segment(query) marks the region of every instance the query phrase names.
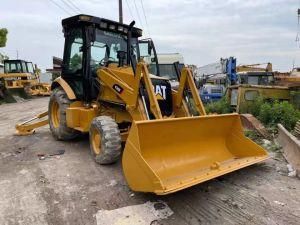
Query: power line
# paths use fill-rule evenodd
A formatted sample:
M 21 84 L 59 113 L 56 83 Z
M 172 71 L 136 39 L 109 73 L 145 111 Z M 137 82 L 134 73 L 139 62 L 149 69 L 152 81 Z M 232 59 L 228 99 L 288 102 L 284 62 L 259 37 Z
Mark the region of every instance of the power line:
M 299 1 L 299 6 L 297 10 L 298 23 L 297 24 L 297 30 L 296 39 L 295 40 L 298 46 L 299 47 L 300 47 L 300 43 L 299 45 L 300 40 L 299 35 L 300 37 L 299 33 L 300 29 L 300 0 Z
M 70 3 L 64 0 L 61 0 L 61 1 L 65 6 L 73 11 L 73 12 L 78 13 L 77 9 L 74 9 Z
M 128 1 L 129 0 L 126 0 L 127 6 L 129 10 L 131 16 L 134 21 L 134 17 L 129 4 Z
M 57 6 L 59 8 L 69 15 L 71 15 L 66 9 L 61 6 L 56 2 L 53 0 L 48 0 Z
M 78 7 L 77 6 L 74 2 L 70 0 L 65 0 L 67 1 L 77 10 L 79 11 L 77 12 L 82 12 L 82 10 Z
M 134 3 L 137 14 L 139 20 L 142 27 L 143 28 L 144 27 L 139 13 L 136 3 L 136 1 L 134 0 Z
M 150 33 L 150 29 L 149 28 L 147 19 L 144 7 L 143 0 L 140 0 L 142 8 L 142 12 L 143 12 L 146 24 L 146 25 L 148 32 L 149 36 L 151 36 Z

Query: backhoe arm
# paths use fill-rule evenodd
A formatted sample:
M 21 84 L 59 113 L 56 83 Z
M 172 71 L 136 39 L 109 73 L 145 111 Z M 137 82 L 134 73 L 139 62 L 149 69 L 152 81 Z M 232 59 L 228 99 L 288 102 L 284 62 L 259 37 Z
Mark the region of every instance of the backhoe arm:
M 48 111 L 41 113 L 30 119 L 22 123 L 16 125 L 16 135 L 29 135 L 34 133 L 36 128 L 44 126 L 48 124 L 48 118 L 32 123 L 33 121 L 44 118 L 44 117 L 48 116 Z

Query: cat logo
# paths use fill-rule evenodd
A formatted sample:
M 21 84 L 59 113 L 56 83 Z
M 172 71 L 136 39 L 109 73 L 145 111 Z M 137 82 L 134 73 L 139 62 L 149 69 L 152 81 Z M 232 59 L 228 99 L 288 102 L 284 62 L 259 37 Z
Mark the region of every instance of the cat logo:
M 157 100 L 166 100 L 166 86 L 162 85 L 155 85 L 154 88 L 154 90 Z
M 123 88 L 117 84 L 114 84 L 113 87 L 114 90 L 120 94 L 122 94 L 123 90 Z

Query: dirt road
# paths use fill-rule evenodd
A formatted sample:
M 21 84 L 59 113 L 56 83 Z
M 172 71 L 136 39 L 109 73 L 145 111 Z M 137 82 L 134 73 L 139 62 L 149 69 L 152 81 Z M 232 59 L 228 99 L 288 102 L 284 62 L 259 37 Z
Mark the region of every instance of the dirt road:
M 70 142 L 58 142 L 53 139 L 47 126 L 38 130 L 35 135 L 24 137 L 13 136 L 15 122 L 24 120 L 37 113 L 41 112 L 47 108 L 48 98 L 40 98 L 25 102 L 0 105 L 0 224 L 8 225 L 13 224 L 47 224 L 56 225 L 97 224 L 96 215 L 99 210 L 112 210 L 127 206 L 142 204 L 149 201 L 164 201 L 174 213 L 167 218 L 157 221 L 152 221 L 151 224 L 179 225 L 192 224 L 250 224 L 287 225 L 300 224 L 300 180 L 287 176 L 286 162 L 279 156 L 273 157 L 264 163 L 258 164 L 230 174 L 173 194 L 161 197 L 151 194 L 133 193 L 127 186 L 122 173 L 121 162 L 107 166 L 102 166 L 95 164 L 89 152 L 88 136 L 83 136 L 78 140 Z M 60 150 L 65 150 L 65 154 L 40 160 L 37 154 L 44 154 L 55 153 Z

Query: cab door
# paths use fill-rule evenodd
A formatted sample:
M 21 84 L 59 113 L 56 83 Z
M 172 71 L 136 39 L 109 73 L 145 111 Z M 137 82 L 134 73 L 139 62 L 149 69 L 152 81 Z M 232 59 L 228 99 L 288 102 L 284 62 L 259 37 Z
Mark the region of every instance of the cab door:
M 62 77 L 71 87 L 75 94 L 78 99 L 83 99 L 84 95 L 83 90 L 85 89 L 84 86 L 85 81 L 83 73 L 84 73 L 83 68 L 84 68 L 83 63 L 84 54 L 83 53 L 83 32 L 81 26 L 77 28 L 71 28 L 66 34 L 65 44 L 64 49 L 64 53 L 62 69 Z

